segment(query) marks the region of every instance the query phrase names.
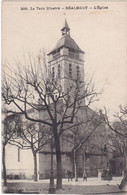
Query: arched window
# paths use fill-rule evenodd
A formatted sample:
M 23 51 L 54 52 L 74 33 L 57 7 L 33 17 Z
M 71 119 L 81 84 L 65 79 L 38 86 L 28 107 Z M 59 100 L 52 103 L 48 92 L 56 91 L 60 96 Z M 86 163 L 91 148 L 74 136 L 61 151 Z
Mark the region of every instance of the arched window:
M 55 76 L 55 70 L 53 66 L 52 68 L 52 77 L 54 80 Z
M 77 66 L 77 79 L 81 78 L 80 77 L 80 68 L 81 67 Z
M 60 78 L 61 72 L 60 68 L 60 64 L 58 64 L 58 78 Z
M 69 64 L 69 77 L 72 78 L 72 64 Z

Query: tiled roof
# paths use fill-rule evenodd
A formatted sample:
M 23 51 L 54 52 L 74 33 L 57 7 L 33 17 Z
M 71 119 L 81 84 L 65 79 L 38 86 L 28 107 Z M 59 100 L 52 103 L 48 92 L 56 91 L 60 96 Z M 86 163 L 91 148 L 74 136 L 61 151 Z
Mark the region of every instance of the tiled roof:
M 71 37 L 69 34 L 67 34 L 61 38 L 57 43 L 53 50 L 49 53 L 47 54 L 49 55 L 56 52 L 57 50 L 63 48 L 64 47 L 72 49 L 75 51 L 77 51 L 83 53 L 85 52 L 83 51 L 82 51 L 76 43 Z

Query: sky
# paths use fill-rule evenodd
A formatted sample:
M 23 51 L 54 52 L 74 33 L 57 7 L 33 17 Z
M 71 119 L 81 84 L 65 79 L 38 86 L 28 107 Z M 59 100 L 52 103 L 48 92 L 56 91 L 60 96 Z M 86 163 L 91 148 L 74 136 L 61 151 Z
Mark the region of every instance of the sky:
M 66 2 L 62 3 L 58 2 L 55 3 L 51 2 L 10 2 L 2 2 L 2 58 L 3 62 L 6 60 L 13 64 L 14 57 L 22 58 L 24 53 L 31 52 L 38 56 L 40 49 L 45 49 L 47 53 L 51 51 L 61 37 L 61 30 L 66 16 L 66 18 L 70 28 L 71 37 L 75 40 L 78 45 L 85 53 L 85 69 L 90 76 L 94 74 L 94 80 L 97 91 L 104 90 L 99 101 L 92 107 L 102 109 L 105 107 L 112 113 L 118 111 L 118 107 L 120 104 L 125 105 L 127 104 L 127 36 L 127 2 L 123 3 L 118 2 L 109 2 L 101 3 L 103 2 L 94 3 L 80 2 L 70 3 Z M 74 7 L 80 6 L 80 10 L 72 9 L 65 9 L 69 6 Z M 103 6 L 104 9 L 97 9 L 97 6 Z M 106 10 L 104 7 L 109 7 Z M 86 6 L 88 6 L 86 10 Z

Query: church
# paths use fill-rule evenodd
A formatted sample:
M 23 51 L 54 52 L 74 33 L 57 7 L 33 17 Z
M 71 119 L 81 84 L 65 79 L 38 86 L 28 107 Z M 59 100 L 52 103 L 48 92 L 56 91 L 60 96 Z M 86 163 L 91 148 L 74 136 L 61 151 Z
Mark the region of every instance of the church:
M 71 130 L 61 136 L 61 143 L 62 165 L 62 174 L 63 178 L 66 177 L 67 169 L 73 173 L 73 177 L 75 174 L 75 163 L 78 177 L 82 177 L 83 169 L 87 170 L 88 177 L 97 177 L 100 169 L 105 169 L 108 167 L 108 163 L 112 157 L 111 155 L 106 152 L 104 138 L 106 138 L 105 124 L 102 122 L 98 124 L 99 118 L 99 114 L 95 112 L 95 111 L 88 107 L 81 107 L 77 115 L 84 123 L 74 129 L 72 134 Z M 56 44 L 56 45 L 48 54 L 48 64 L 49 72 L 51 73 L 52 79 L 58 79 L 64 93 L 68 90 L 70 84 L 68 81 L 67 77 L 74 79 L 80 80 L 80 82 L 84 82 L 85 73 L 84 68 L 84 55 L 85 53 L 71 37 L 71 30 L 65 18 L 64 24 L 61 30 L 62 37 Z M 20 175 L 24 174 L 26 178 L 33 178 L 33 164 L 32 155 L 30 151 L 22 151 L 13 146 L 9 146 L 7 154 L 7 173 L 13 175 L 16 173 L 16 175 Z M 55 148 L 54 146 L 51 152 L 51 145 L 48 144 L 38 152 L 37 160 L 38 168 L 38 178 L 41 179 L 50 178 L 51 158 L 51 153 L 52 151 L 53 157 L 53 167 L 54 177 L 56 177 L 56 159 Z M 39 117 L 45 119 L 46 115 L 45 112 L 40 109 L 39 113 Z M 89 138 L 76 151 L 75 148 L 83 142 L 85 136 Z M 14 156 L 12 163 L 9 160 L 11 152 L 10 152 L 12 147 Z M 26 162 L 25 158 L 27 156 L 29 156 L 31 160 Z M 71 95 L 73 97 L 73 89 Z M 86 102 L 82 102 L 83 106 Z M 57 99 L 57 92 L 55 97 Z M 90 134 L 92 136 L 87 136 Z M 38 127 L 41 128 L 41 125 Z M 82 94 L 82 90 L 80 93 Z
M 103 153 L 104 143 L 102 140 L 105 135 L 105 125 L 102 123 L 97 127 L 95 131 L 87 142 L 85 142 L 85 146 L 81 147 L 76 151 L 76 156 L 74 160 L 74 149 L 76 144 L 77 146 L 81 142 L 84 137 L 88 132 L 90 133 L 95 126 L 93 119 L 93 116 L 99 120 L 99 117 L 97 113 L 88 107 L 87 108 L 82 106 L 80 110 L 77 115 L 83 121 L 90 121 L 86 122 L 79 127 L 77 127 L 77 137 L 76 143 L 74 143 L 74 136 L 70 133 L 68 133 L 68 140 L 66 140 L 61 137 L 62 166 L 62 171 L 63 177 L 66 177 L 67 170 L 71 171 L 75 176 L 75 162 L 77 166 L 77 173 L 79 177 L 82 177 L 84 167 L 87 171 L 88 176 L 98 176 L 98 171 L 102 168 L 106 169 L 108 160 L 105 153 Z M 80 82 L 84 82 L 84 55 L 85 53 L 71 37 L 70 28 L 65 18 L 64 24 L 61 30 L 62 37 L 56 44 L 56 45 L 48 54 L 48 64 L 49 70 L 53 79 L 58 77 L 59 82 L 62 87 L 62 91 L 67 92 L 70 82 L 67 77 L 74 79 L 75 78 L 80 80 Z M 51 167 L 51 149 L 50 145 L 43 148 L 39 153 L 39 178 L 41 179 L 50 177 L 50 172 L 49 168 Z M 53 166 L 54 176 L 56 176 L 56 166 L 55 147 L 53 150 Z M 40 111 L 40 117 L 44 118 L 44 113 Z M 83 105 L 85 104 L 83 101 Z M 94 144 L 91 143 L 94 142 Z M 56 96 L 57 98 L 57 93 Z

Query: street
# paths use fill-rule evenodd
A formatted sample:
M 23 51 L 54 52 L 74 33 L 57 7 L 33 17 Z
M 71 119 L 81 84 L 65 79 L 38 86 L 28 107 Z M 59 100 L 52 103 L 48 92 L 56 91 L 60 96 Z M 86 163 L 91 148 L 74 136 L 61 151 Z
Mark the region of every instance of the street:
M 98 178 L 88 178 L 88 180 L 87 181 L 83 181 L 81 177 L 80 179 L 79 177 L 78 182 L 72 181 L 68 181 L 67 179 L 63 179 L 63 189 L 61 190 L 57 190 L 56 193 L 57 194 L 97 194 L 95 195 L 100 194 L 102 195 L 107 194 L 117 194 L 126 195 L 127 193 L 127 192 L 122 192 L 120 191 L 118 186 L 120 183 L 122 178 L 120 177 L 114 177 L 112 181 L 102 181 Z M 43 194 L 47 194 L 48 193 L 49 185 L 49 179 L 45 180 L 40 180 L 37 182 L 36 182 L 29 180 L 9 180 L 8 183 L 8 192 L 18 193 L 25 192 L 26 194 L 31 192 Z M 53 182 L 56 183 L 56 180 Z

